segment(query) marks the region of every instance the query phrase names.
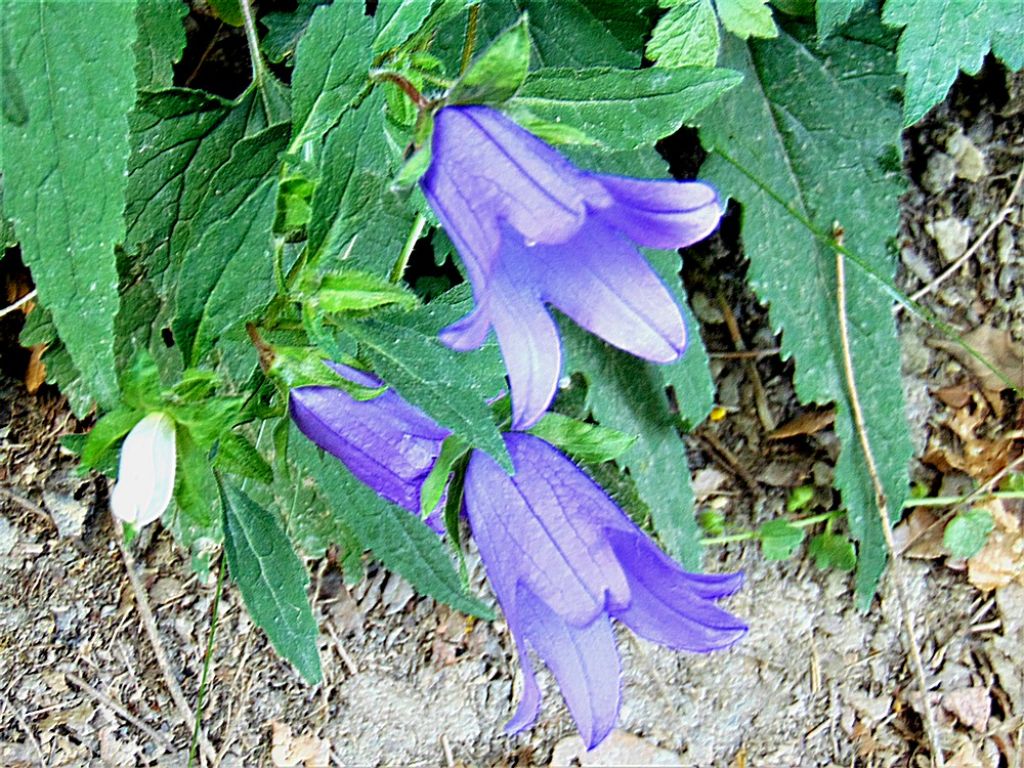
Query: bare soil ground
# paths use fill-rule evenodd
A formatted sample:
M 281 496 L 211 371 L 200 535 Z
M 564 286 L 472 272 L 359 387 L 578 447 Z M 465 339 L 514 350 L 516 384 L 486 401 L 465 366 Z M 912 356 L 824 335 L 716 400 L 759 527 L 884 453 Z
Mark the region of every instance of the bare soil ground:
M 849 575 L 817 570 L 805 554 L 785 563 L 766 563 L 753 545 L 738 544 L 708 552 L 707 570 L 744 569 L 748 583 L 727 607 L 750 622 L 750 635 L 731 650 L 704 657 L 673 653 L 621 633 L 625 679 L 620 729 L 599 752 L 583 755 L 555 685 L 544 675 L 545 711 L 536 729 L 511 739 L 501 733 L 518 693 L 512 646 L 504 623 L 475 623 L 413 593 L 405 582 L 370 565 L 366 581 L 349 587 L 331 561 L 310 563 L 326 680 L 316 688 L 307 687 L 249 622 L 236 591 L 228 584 L 222 601 L 202 730 L 214 758 L 201 755 L 196 764 L 229 766 L 640 765 L 731 766 L 926 766 L 920 702 L 907 661 L 889 581 L 868 614 L 854 610 Z M 28 395 L 21 381 L 26 361 L 11 350 L 16 330 L 4 324 L 4 377 L 0 383 L 0 766 L 186 766 L 192 726 L 179 715 L 146 635 L 109 519 L 104 480 L 74 475 L 74 458 L 59 445 L 60 434 L 85 431 L 51 389 Z M 930 699 L 952 767 L 1017 768 L 1024 759 L 1024 546 L 1018 529 L 1024 508 L 1010 502 L 997 522 L 1000 547 L 974 566 L 944 558 L 932 532 L 916 535 L 941 513 L 901 532 L 908 549 L 902 563 L 932 688 Z M 908 191 L 900 240 L 905 291 L 918 291 L 975 242 L 1002 210 L 1024 162 L 1024 83 L 990 67 L 980 79 L 962 79 L 948 101 L 907 140 Z M 716 358 L 717 397 L 729 414 L 691 438 L 691 458 L 703 504 L 724 509 L 731 522 L 752 526 L 779 515 L 790 488 L 813 481 L 827 509 L 834 440 L 827 429 L 786 441 L 769 441 L 755 402 L 759 385 L 770 417 L 780 425 L 804 411 L 793 396 L 790 366 L 769 355 L 755 362 L 760 386 L 742 360 Z M 1021 453 L 1021 403 L 1006 393 L 994 397 L 921 321 L 903 318 L 906 387 L 919 459 L 912 473 L 933 494 L 955 493 L 986 479 Z M 964 333 L 988 325 L 1000 334 L 987 351 L 1004 354 L 1011 374 L 1024 338 L 1024 263 L 1020 247 L 1022 211 L 1019 194 L 1002 221 L 957 272 L 920 300 Z M 188 701 L 194 706 L 210 630 L 214 585 L 199 583 L 166 532 L 154 528 L 135 547 L 137 566 L 167 657 Z M 714 266 L 718 275 L 742 274 L 742 261 L 719 244 L 686 271 L 710 350 L 733 350 L 721 304 L 695 271 Z M 737 280 L 718 282 L 748 348 L 776 347 L 762 310 Z M 476 584 L 486 593 L 479 566 L 470 554 Z

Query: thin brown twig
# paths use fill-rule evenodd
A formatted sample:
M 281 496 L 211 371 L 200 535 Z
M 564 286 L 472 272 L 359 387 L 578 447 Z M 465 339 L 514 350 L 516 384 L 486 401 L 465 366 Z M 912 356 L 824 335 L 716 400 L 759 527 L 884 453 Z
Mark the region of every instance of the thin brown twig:
M 746 357 L 744 361 L 744 367 L 750 380 L 754 393 L 756 412 L 765 432 L 772 432 L 777 426 L 774 417 L 771 413 L 761 377 L 753 360 Z M 719 302 L 728 331 L 737 352 L 747 352 L 746 347 L 733 312 L 724 298 L 720 296 Z
M 37 755 L 41 766 L 45 768 L 49 765 L 39 743 L 21 712 L 5 694 L 0 693 L 0 704 L 10 709 L 16 721 Z
M 72 672 L 66 672 L 65 677 L 77 688 L 112 711 L 147 735 L 156 745 L 164 751 L 170 752 L 174 751 L 173 745 L 161 734 L 152 728 L 143 721 L 132 714 L 114 700 L 89 684 L 82 678 Z
M 736 475 L 747 486 L 750 491 L 756 495 L 760 495 L 760 490 L 755 479 L 745 468 L 738 459 L 718 438 L 713 432 L 705 428 L 695 433 L 698 438 L 709 448 L 712 457 L 724 465 L 726 469 Z
M 120 523 L 116 521 L 114 538 L 121 553 L 127 575 L 135 597 L 138 610 L 166 685 L 180 716 L 184 721 L 186 729 L 190 732 L 196 720 L 193 712 L 187 701 L 171 666 L 162 642 L 143 586 L 136 572 L 134 559 L 123 543 L 123 531 Z M 212 764 L 216 759 L 216 753 L 200 726 L 198 739 L 203 757 Z
M 1013 209 L 1013 201 L 1020 192 L 1024 181 L 1024 163 L 1022 163 L 1021 170 L 1012 188 L 1003 205 L 996 215 L 986 228 L 968 249 L 938 276 L 925 286 L 909 296 L 912 301 L 916 301 L 934 290 L 941 283 L 961 268 L 965 262 L 972 258 L 994 231 L 1002 224 Z M 897 308 L 897 312 L 903 309 L 904 305 L 900 304 Z
M 876 497 L 876 503 L 890 560 L 890 575 L 900 608 L 912 667 L 920 691 L 923 719 L 932 754 L 932 761 L 934 768 L 945 768 L 945 763 L 940 738 L 928 696 L 928 685 L 914 623 L 914 615 L 911 610 L 904 584 L 900 557 L 897 552 L 892 530 L 886 494 L 878 473 L 876 462 L 868 439 L 856 385 L 850 349 L 848 324 L 846 308 L 845 264 L 843 254 L 837 249 L 835 253 L 838 316 L 845 382 L 850 400 L 851 413 Z
M 9 305 L 0 309 L 0 318 L 1 318 L 17 310 L 37 297 L 37 290 L 33 289 L 26 294 Z
M 0 488 L 0 495 L 19 505 L 28 511 L 47 521 L 56 528 L 56 524 L 51 515 L 43 508 L 31 501 L 5 488 Z

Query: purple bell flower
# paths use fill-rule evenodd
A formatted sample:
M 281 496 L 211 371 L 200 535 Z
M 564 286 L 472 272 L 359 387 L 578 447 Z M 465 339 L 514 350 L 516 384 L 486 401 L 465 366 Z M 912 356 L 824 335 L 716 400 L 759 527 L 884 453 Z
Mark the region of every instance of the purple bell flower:
M 355 477 L 389 501 L 418 515 L 420 511 L 420 490 L 450 432 L 443 428 L 391 390 L 369 401 L 359 401 L 341 389 L 325 386 L 303 386 L 290 391 L 290 411 L 293 421 L 312 442 L 341 461 Z M 372 388 L 380 387 L 382 382 L 374 376 L 347 366 L 331 363 L 330 367 L 343 377 L 357 384 Z M 438 533 L 445 531 L 442 516 L 445 500 L 444 495 L 425 521 Z
M 487 454 L 476 450 L 470 459 L 465 482 L 465 509 L 489 579 L 501 605 L 516 645 L 524 677 L 524 690 L 516 712 L 505 728 L 513 733 L 532 725 L 540 709 L 540 696 L 527 646 L 532 648 L 553 673 L 585 743 L 592 749 L 612 730 L 619 710 L 619 658 L 610 619 L 616 619 L 644 638 L 682 651 L 707 652 L 728 646 L 747 632 L 744 623 L 712 602 L 739 589 L 743 574 L 703 575 L 688 573 L 664 554 L 586 474 L 552 446 L 532 435 L 511 433 L 504 438 L 517 474 L 510 478 Z
M 680 310 L 667 288 L 636 248 L 680 248 L 701 240 L 715 229 L 722 213 L 715 190 L 705 184 L 635 179 L 591 173 L 576 168 L 558 152 L 493 109 L 482 106 L 448 106 L 435 114 L 431 165 L 421 181 L 422 190 L 465 263 L 477 305 L 471 313 L 440 333 L 443 341 L 459 351 L 479 348 L 493 326 L 511 382 L 514 429 L 525 429 L 537 422 L 552 400 L 561 371 L 561 351 L 556 325 L 545 305 L 555 306 L 584 328 L 625 351 L 657 363 L 676 361 L 686 345 L 686 333 Z
M 510 433 L 503 436 L 516 472 L 511 477 L 483 451 L 472 452 L 465 479 L 464 506 L 490 582 L 507 619 L 524 673 L 524 692 L 507 730 L 515 733 L 531 725 L 540 711 L 541 697 L 527 649 L 531 647 L 554 675 L 585 742 L 592 748 L 602 741 L 614 725 L 620 705 L 619 660 L 610 619 L 621 621 L 642 637 L 679 650 L 705 652 L 731 645 L 746 631 L 745 624 L 713 603 L 741 587 L 742 574 L 710 575 L 690 574 L 664 554 L 582 470 L 548 443 L 528 434 Z M 422 487 L 449 433 L 391 390 L 371 401 L 358 401 L 339 389 L 312 385 L 291 390 L 291 418 L 312 441 L 341 460 L 352 473 L 381 496 L 416 513 Z M 374 376 L 335 364 L 336 372 L 369 388 L 381 385 Z

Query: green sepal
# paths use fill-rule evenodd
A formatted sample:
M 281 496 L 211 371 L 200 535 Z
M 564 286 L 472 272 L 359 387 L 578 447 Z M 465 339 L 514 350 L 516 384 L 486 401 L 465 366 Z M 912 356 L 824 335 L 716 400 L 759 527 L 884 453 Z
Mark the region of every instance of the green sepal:
M 391 192 L 398 195 L 405 195 L 411 192 L 412 190 L 429 168 L 432 160 L 432 152 L 429 142 L 408 157 L 392 181 L 390 188 Z
M 320 312 L 333 313 L 357 312 L 363 313 L 379 307 L 391 305 L 410 310 L 419 304 L 417 297 L 406 288 L 370 273 L 356 270 L 347 270 L 328 273 L 321 278 L 319 286 L 310 300 Z
M 386 392 L 387 386 L 372 388 L 363 386 L 347 380 L 327 365 L 327 359 L 318 348 L 307 347 L 275 346 L 270 349 L 271 360 L 266 369 L 267 375 L 287 391 L 300 386 L 327 386 L 341 389 L 358 401 L 371 400 Z
M 515 24 L 496 38 L 492 43 L 473 63 L 452 89 L 447 100 L 449 104 L 499 104 L 515 96 L 526 79 L 530 60 L 530 40 L 528 30 L 528 15 L 524 12 Z
M 430 472 L 423 482 L 420 494 L 420 515 L 424 520 L 432 513 L 442 498 L 454 465 L 469 452 L 469 447 L 466 443 L 454 435 L 450 435 L 442 444 L 441 450 Z

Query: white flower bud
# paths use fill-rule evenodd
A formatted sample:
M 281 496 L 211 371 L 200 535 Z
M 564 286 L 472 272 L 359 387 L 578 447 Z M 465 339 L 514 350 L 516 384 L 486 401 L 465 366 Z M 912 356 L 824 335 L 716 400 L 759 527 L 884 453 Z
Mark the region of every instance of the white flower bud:
M 137 527 L 141 527 L 159 518 L 167 507 L 171 499 L 174 487 L 176 455 L 174 422 L 167 414 L 156 412 L 148 415 L 138 422 L 125 439 L 121 449 L 118 479 L 111 493 L 110 502 L 112 513 L 120 519 Z

